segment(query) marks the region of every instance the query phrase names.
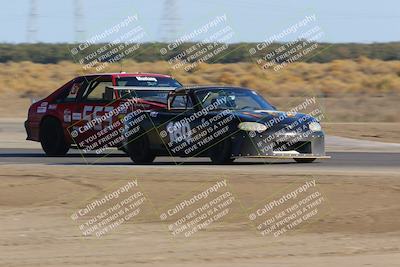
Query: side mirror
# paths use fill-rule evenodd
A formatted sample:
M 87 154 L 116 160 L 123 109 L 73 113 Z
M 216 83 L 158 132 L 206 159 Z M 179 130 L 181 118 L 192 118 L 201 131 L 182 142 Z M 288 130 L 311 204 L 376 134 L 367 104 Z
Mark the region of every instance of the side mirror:
M 171 93 L 172 92 L 169 92 L 167 98 L 167 110 L 171 110 L 171 106 L 173 98 L 174 98 L 175 94 Z
M 104 100 L 111 101 L 114 99 L 114 89 L 112 88 L 106 87 L 105 89 L 105 93 L 103 95 Z
M 167 102 L 167 110 L 171 110 L 171 106 L 172 98 L 170 97 L 168 97 Z

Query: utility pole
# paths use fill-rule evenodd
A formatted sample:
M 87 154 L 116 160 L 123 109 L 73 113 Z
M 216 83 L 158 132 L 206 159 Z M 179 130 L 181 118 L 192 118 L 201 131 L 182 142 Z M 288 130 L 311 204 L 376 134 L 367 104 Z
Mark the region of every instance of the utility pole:
M 85 33 L 83 24 L 84 24 L 83 4 L 81 0 L 74 0 L 74 22 L 75 42 L 77 43 L 83 41 Z
M 28 17 L 27 31 L 26 40 L 28 43 L 32 43 L 37 42 L 37 37 L 38 27 L 37 22 L 39 14 L 38 13 L 37 4 L 38 4 L 37 0 L 30 0 L 30 4 L 29 9 L 30 9 Z
M 161 40 L 164 42 L 172 42 L 178 37 L 177 35 L 179 31 L 179 21 L 180 23 L 177 0 L 165 0 L 163 10 L 163 15 L 161 21 Z

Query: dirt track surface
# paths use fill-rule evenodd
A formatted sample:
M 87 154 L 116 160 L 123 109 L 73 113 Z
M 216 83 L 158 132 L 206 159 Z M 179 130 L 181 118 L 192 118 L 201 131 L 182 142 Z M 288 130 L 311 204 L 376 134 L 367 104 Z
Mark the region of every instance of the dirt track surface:
M 134 168 L 72 166 L 74 167 L 26 165 L 2 165 L 0 195 L 0 226 L 2 233 L 0 240 L 0 266 L 177 266 L 181 265 L 202 266 L 307 266 L 311 264 L 317 266 L 397 266 L 400 259 L 400 234 L 398 222 L 400 218 L 400 178 L 398 172 L 368 171 L 301 171 L 297 170 L 265 172 L 258 170 L 219 169 L 208 166 L 181 166 L 173 168 L 143 166 Z M 315 178 L 316 186 L 326 201 L 319 209 L 319 214 L 280 236 L 262 236 L 249 219 L 248 215 L 254 207 L 276 196 Z M 78 223 L 71 219 L 71 214 L 82 208 L 92 200 L 97 199 L 123 185 L 135 178 L 151 204 L 143 207 L 143 211 L 138 217 L 126 222 L 99 238 L 93 235 L 83 236 Z M 222 179 L 226 179 L 235 201 L 230 212 L 226 217 L 189 237 L 173 236 L 167 227 L 171 221 L 161 221 L 159 215 L 168 208 Z

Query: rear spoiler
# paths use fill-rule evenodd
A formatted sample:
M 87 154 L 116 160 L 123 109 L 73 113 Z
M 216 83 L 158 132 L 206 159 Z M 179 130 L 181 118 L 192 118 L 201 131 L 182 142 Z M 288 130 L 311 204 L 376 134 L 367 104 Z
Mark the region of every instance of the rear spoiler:
M 113 100 L 114 95 L 114 91 L 119 90 L 123 90 L 142 91 L 173 91 L 178 87 L 145 87 L 125 86 L 106 86 L 104 95 L 104 99 L 109 100 Z
M 178 87 L 144 87 L 126 86 L 106 86 L 106 89 L 111 88 L 109 89 L 118 90 L 127 90 L 144 91 L 172 91 L 176 89 Z

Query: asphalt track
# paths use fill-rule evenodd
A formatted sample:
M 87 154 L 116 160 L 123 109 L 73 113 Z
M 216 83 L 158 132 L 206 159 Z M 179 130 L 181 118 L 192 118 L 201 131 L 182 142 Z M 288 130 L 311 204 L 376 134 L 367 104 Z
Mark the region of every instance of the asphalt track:
M 329 167 L 338 169 L 347 167 L 366 168 L 396 168 L 400 167 L 400 153 L 343 152 L 331 152 L 326 154 L 332 157 L 331 159 L 323 160 L 318 160 L 310 164 L 300 164 L 290 160 L 262 159 L 249 158 L 237 159 L 234 164 L 246 168 L 250 168 L 255 165 L 270 164 L 277 166 L 281 165 L 287 168 L 297 168 L 301 166 L 320 168 Z M 82 157 L 78 150 L 71 150 L 65 157 L 46 157 L 41 149 L 12 149 L 0 148 L 0 164 L 33 164 L 56 165 L 107 165 L 115 166 L 122 165 L 135 165 L 124 153 L 116 150 L 108 154 L 97 155 L 93 154 L 86 155 Z M 167 165 L 212 165 L 208 158 L 184 158 L 158 157 L 153 164 L 154 166 Z

